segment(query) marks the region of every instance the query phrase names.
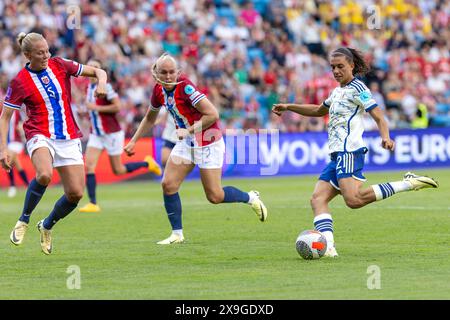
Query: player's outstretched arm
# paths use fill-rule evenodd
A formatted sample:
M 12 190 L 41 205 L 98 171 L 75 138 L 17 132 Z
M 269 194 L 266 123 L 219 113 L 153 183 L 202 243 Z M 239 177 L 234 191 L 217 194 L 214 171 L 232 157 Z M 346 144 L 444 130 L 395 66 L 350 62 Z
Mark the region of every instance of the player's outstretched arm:
M 93 77 L 97 78 L 98 82 L 95 94 L 96 97 L 102 97 L 106 96 L 107 92 L 107 86 L 106 88 L 107 80 L 107 76 L 106 72 L 102 69 L 97 68 L 87 65 L 83 65 L 83 70 L 80 76 Z
M 15 110 L 3 106 L 3 104 L 1 101 L 2 107 L 2 112 L 0 118 L 0 164 L 8 173 L 11 168 L 8 154 L 7 149 L 7 136 L 10 120 Z
M 291 111 L 305 116 L 316 117 L 320 117 L 326 115 L 328 112 L 328 108 L 323 105 L 324 104 L 319 105 L 309 104 L 273 104 L 272 112 L 280 116 L 283 112 L 287 111 Z
M 393 151 L 395 147 L 395 145 L 394 141 L 390 139 L 389 129 L 382 110 L 378 107 L 376 107 L 369 111 L 369 112 L 371 116 L 374 120 L 376 123 L 380 133 L 380 135 L 382 139 L 382 144 L 381 144 L 384 149 L 387 149 Z
M 150 107 L 144 117 L 135 133 L 129 142 L 124 148 L 125 153 L 129 156 L 131 156 L 135 154 L 134 148 L 137 141 L 141 138 L 144 133 L 150 131 L 150 130 L 154 125 L 158 115 L 159 111 L 159 109 L 153 109 Z

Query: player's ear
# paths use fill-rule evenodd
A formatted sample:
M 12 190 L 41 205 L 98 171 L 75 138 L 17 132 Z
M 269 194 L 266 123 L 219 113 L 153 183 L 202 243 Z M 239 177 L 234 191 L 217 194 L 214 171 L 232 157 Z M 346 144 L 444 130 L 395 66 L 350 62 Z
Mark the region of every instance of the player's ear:
M 353 61 L 349 63 L 352 71 L 352 73 L 355 68 L 355 65 Z

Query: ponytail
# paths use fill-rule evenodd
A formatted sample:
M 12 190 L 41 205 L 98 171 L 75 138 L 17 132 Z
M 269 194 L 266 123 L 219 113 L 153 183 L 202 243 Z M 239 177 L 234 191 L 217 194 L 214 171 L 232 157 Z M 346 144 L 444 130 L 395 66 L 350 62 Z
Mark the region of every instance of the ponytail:
M 41 40 L 45 40 L 45 39 L 41 34 L 37 33 L 30 33 L 26 34 L 25 32 L 21 32 L 17 37 L 17 42 L 23 53 L 32 51 L 33 42 Z

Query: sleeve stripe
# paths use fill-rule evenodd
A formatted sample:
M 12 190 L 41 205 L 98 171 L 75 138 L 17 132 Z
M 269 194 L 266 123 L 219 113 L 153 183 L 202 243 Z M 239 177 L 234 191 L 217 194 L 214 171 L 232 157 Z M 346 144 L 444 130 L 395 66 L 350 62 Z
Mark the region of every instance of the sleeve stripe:
M 193 106 L 195 106 L 198 102 L 204 98 L 205 98 L 207 97 L 203 94 L 202 94 L 198 97 L 192 102 Z
M 149 109 L 150 107 L 151 111 L 159 111 L 160 109 L 161 108 L 156 108 L 152 105 L 150 103 Z
M 364 89 L 361 85 L 361 84 L 356 81 L 352 84 L 358 88 L 358 92 L 360 92 L 364 91 Z
M 366 86 L 366 84 L 360 80 L 357 80 L 357 84 L 362 87 L 363 91 L 368 90 L 370 89 Z
M 4 106 L 14 109 L 21 109 L 21 106 L 18 106 L 14 104 L 4 101 L 4 103 L 3 101 Z
M 330 108 L 330 107 L 324 100 L 322 104 L 326 107 L 329 108 Z
M 350 84 L 352 85 L 348 85 L 353 88 L 358 92 L 356 93 L 360 93 L 364 91 L 362 90 L 360 90 L 362 89 L 355 84 Z
M 375 104 L 373 104 L 367 108 L 366 107 L 365 111 L 369 111 L 373 109 L 378 106 L 376 102 Z
M 76 76 L 80 76 L 78 75 L 82 74 L 83 70 L 83 65 L 81 64 L 79 64 L 78 70 L 76 74 Z

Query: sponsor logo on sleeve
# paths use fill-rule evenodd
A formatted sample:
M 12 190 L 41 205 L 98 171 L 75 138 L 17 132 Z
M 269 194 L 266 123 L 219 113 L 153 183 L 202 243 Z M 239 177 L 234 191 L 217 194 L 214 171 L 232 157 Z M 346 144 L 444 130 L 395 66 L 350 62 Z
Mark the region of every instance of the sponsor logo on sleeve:
M 186 85 L 185 89 L 184 87 L 184 92 L 188 95 L 192 105 L 194 105 L 204 97 L 205 97 L 205 95 L 198 91 L 191 85 Z
M 194 93 L 195 91 L 194 87 L 192 85 L 188 85 L 186 86 L 185 86 L 184 90 L 187 95 L 190 95 Z
M 364 92 L 361 92 L 359 96 L 360 100 L 364 103 L 368 102 L 372 97 L 370 92 L 366 91 L 362 91 Z

